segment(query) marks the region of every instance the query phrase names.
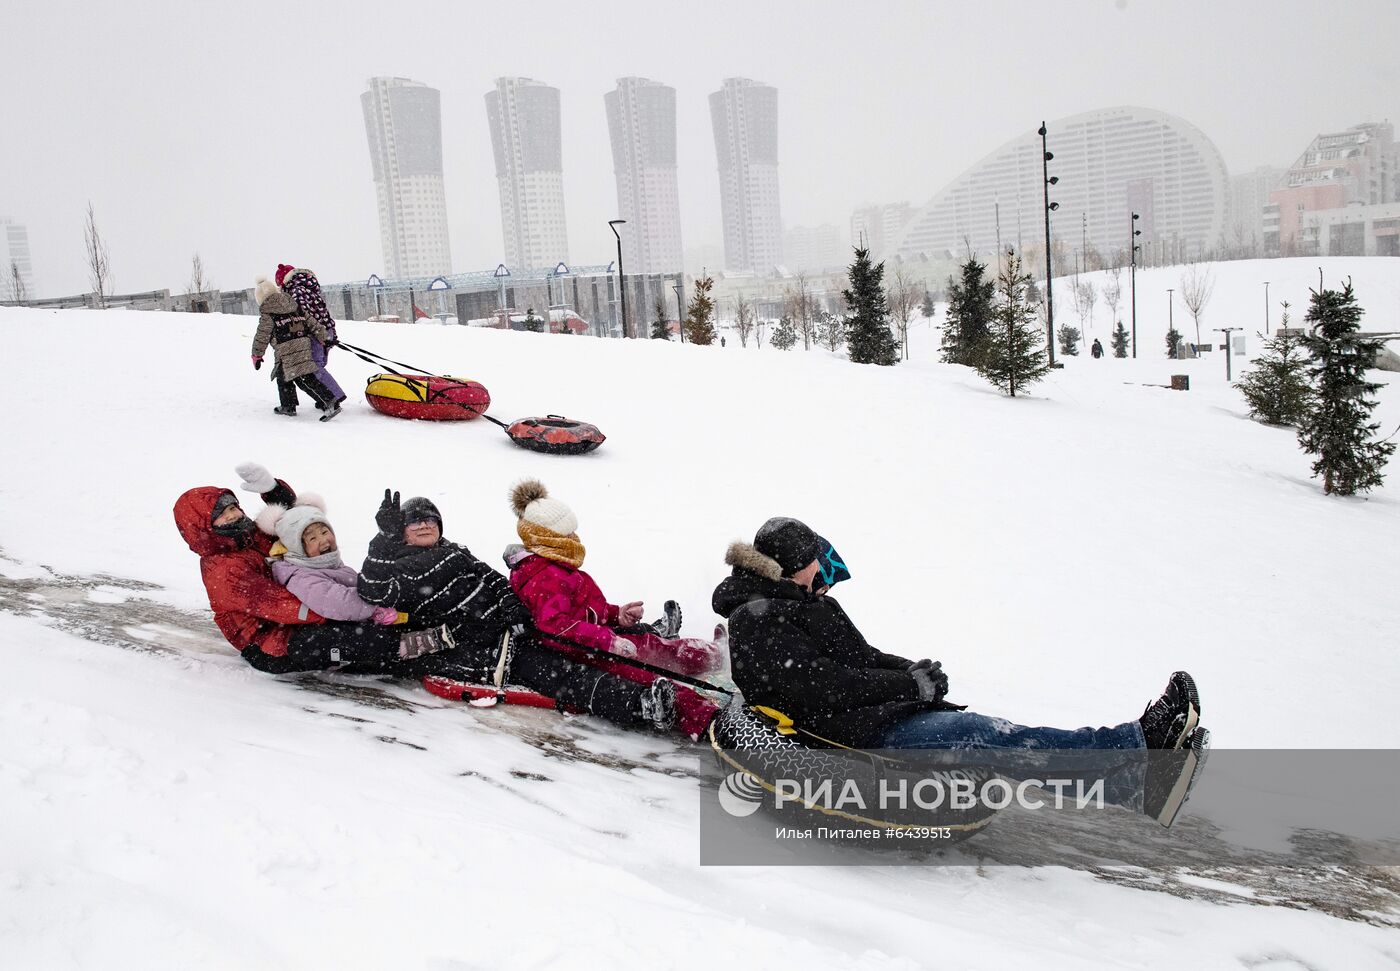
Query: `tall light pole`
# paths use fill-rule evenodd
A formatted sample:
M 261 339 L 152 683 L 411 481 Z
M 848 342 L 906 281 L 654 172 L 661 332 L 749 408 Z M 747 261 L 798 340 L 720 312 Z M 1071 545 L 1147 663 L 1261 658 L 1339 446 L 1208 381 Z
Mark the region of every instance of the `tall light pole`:
M 1265 334 L 1268 335 L 1270 331 L 1269 306 L 1269 281 L 1265 281 L 1264 283 L 1266 294 L 1265 300 L 1266 324 Z
M 1058 183 L 1059 179 L 1048 175 L 1048 161 L 1053 160 L 1054 156 L 1047 148 L 1047 130 L 1043 120 L 1038 132 L 1042 140 L 1045 223 L 1046 257 L 1047 274 L 1046 285 L 1046 303 L 1048 362 L 1052 368 L 1055 364 L 1055 348 L 1054 344 L 1052 270 L 1050 224 L 1050 213 L 1059 208 L 1059 204 L 1050 202 L 1048 195 L 1049 187 Z
M 1136 241 L 1136 237 L 1141 236 L 1141 231 L 1136 228 L 1136 223 L 1140 217 L 1138 213 L 1132 211 L 1130 225 L 1130 287 L 1132 342 L 1132 357 L 1136 359 L 1136 316 L 1135 285 L 1136 253 L 1142 248 Z
M 1169 335 L 1174 329 L 1174 319 L 1173 315 L 1174 303 L 1174 288 L 1168 288 L 1169 300 Z
M 629 338 L 633 336 L 629 329 L 627 314 L 627 309 L 621 240 L 616 227 L 627 222 L 623 219 L 617 219 L 607 222 L 617 239 L 618 271 L 618 278 L 622 323 L 622 330 L 624 338 Z
M 678 307 L 678 328 L 681 343 L 685 343 L 684 320 L 683 283 L 679 281 L 683 278 L 678 277 L 678 282 L 672 286 L 676 295 Z

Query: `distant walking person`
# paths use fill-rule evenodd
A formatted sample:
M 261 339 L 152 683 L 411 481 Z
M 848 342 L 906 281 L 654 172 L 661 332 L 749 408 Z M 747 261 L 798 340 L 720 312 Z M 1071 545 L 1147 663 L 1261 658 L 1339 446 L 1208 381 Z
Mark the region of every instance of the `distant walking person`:
M 1095 360 L 1104 356 L 1104 349 L 1101 343 L 1098 339 L 1095 339 L 1091 348 L 1091 355 Z
M 279 264 L 275 281 L 296 303 L 302 314 L 323 327 L 328 338 L 324 341 L 312 339 L 312 356 L 318 367 L 316 376 L 331 392 L 337 403 L 345 401 L 347 396 L 326 367 L 329 351 L 337 342 L 336 322 L 329 313 L 318 281 L 311 270 L 292 267 L 287 264 Z
M 297 386 L 307 393 L 324 412 L 320 420 L 327 421 L 336 416 L 341 409 L 333 393 L 317 377 L 317 366 L 312 356 L 313 338 L 325 340 L 326 334 L 321 325 L 302 314 L 293 299 L 265 277 L 258 277 L 255 292 L 260 312 L 259 324 L 252 344 L 252 361 L 255 369 L 260 369 L 267 347 L 271 345 L 275 355 L 272 377 L 278 384 L 279 404 L 275 411 L 279 415 L 295 416 L 297 407 Z

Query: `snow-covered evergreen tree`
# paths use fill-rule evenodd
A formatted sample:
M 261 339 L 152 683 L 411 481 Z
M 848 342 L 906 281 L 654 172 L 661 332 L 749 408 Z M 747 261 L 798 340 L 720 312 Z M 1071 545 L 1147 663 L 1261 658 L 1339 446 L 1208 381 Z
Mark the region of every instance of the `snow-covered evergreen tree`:
M 532 307 L 527 309 L 526 316 L 522 326 L 525 331 L 537 333 L 544 331 L 544 321 L 535 315 Z
M 708 275 L 694 280 L 694 295 L 687 308 L 685 325 L 687 338 L 691 343 L 699 345 L 709 345 L 715 342 L 716 336 L 713 324 L 714 302 L 710 294 L 714 284 L 713 278 Z
M 1370 420 L 1379 384 L 1364 380 L 1366 372 L 1373 367 L 1382 342 L 1358 337 L 1362 312 L 1349 281 L 1339 290 L 1314 291 L 1305 320 L 1312 325 L 1310 333 L 1301 339 L 1311 358 L 1309 370 L 1313 395 L 1299 426 L 1299 443 L 1306 453 L 1318 456 L 1312 467 L 1314 475 L 1322 477 L 1324 494 L 1350 495 L 1382 485 L 1384 464 L 1397 446 L 1392 442 L 1373 439 L 1381 424 Z
M 846 339 L 850 361 L 857 363 L 871 363 L 881 365 L 894 365 L 899 359 L 898 345 L 891 331 L 885 293 L 883 286 L 884 263 L 872 264 L 868 249 L 857 246 L 854 260 L 848 270 L 850 286 L 843 291 L 850 313 L 846 320 Z
M 773 331 L 770 337 L 770 345 L 784 351 L 791 349 L 798 340 L 798 334 L 791 317 L 785 315 L 780 318 L 777 326 Z
M 1035 323 L 1036 309 L 1029 299 L 1027 289 L 1031 279 L 1030 275 L 1022 273 L 1019 255 L 1010 251 L 996 283 L 996 301 L 991 327 L 975 366 L 979 374 L 1011 397 L 1043 377 L 1050 369 L 1043 349 L 1044 334 Z
M 1081 337 L 1081 331 L 1072 325 L 1061 326 L 1058 337 L 1061 353 L 1066 356 L 1077 356 L 1079 352 L 1079 344 Z
M 1129 333 L 1120 319 L 1112 333 L 1111 342 L 1114 358 L 1124 358 L 1128 357 L 1129 339 Z
M 1166 357 L 1176 359 L 1182 340 L 1182 334 L 1173 327 L 1168 330 L 1166 337 Z
M 974 366 L 988 335 L 993 313 L 993 300 L 996 289 L 995 282 L 984 277 L 985 266 L 974 259 L 969 259 L 962 267 L 959 280 L 948 279 L 948 304 L 942 327 L 941 349 L 944 362 Z
M 818 316 L 816 326 L 816 334 L 818 342 L 830 351 L 834 352 L 845 341 L 845 320 L 827 311 L 822 311 Z
M 1264 343 L 1265 351 L 1235 386 L 1244 394 L 1250 408 L 1252 418 L 1269 425 L 1296 425 L 1303 417 L 1311 400 L 1311 387 L 1308 377 L 1308 357 L 1304 350 L 1300 333 L 1286 333 L 1289 321 L 1286 309 L 1279 333 Z
M 935 316 L 936 310 L 932 293 L 926 290 L 920 308 L 921 314 L 924 318 L 931 319 Z
M 668 323 L 664 304 L 662 300 L 658 298 L 655 304 L 653 321 L 650 335 L 652 339 L 669 340 L 670 336 Z

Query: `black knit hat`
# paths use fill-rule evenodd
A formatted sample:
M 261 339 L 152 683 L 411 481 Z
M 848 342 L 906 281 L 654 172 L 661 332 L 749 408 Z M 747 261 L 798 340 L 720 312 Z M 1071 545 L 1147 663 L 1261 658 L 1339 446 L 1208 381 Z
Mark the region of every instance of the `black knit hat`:
M 429 520 L 436 522 L 440 532 L 444 529 L 441 515 L 438 509 L 432 501 L 424 497 L 413 497 L 403 502 L 401 509 L 403 516 L 403 520 L 406 525 Z
M 807 566 L 817 558 L 819 543 L 816 533 L 799 520 L 787 517 L 773 517 L 764 523 L 755 536 L 753 546 L 761 553 L 775 560 L 782 569 L 784 576 L 792 575 Z

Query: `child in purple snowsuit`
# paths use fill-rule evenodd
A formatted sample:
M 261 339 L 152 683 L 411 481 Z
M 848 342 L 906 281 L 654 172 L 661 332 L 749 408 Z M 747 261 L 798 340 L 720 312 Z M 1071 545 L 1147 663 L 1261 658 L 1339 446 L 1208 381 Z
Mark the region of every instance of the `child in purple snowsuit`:
M 372 621 L 377 624 L 406 623 L 407 616 L 389 607 L 377 607 L 362 600 L 356 592 L 358 572 L 342 562 L 334 535 L 319 497 L 303 494 L 292 508 L 271 504 L 258 516 L 258 524 L 267 532 L 274 533 L 285 551 L 271 566 L 273 577 L 301 601 L 304 611 L 309 609 L 329 620 L 348 621 Z
M 312 340 L 312 358 L 318 365 L 317 378 L 332 392 L 337 402 L 342 402 L 347 398 L 339 385 L 326 368 L 329 347 L 334 346 L 337 340 L 336 325 L 328 310 L 318 281 L 312 271 L 280 263 L 275 278 L 277 283 L 297 304 L 302 313 L 310 319 L 319 322 L 325 329 L 329 339 L 326 344 Z

